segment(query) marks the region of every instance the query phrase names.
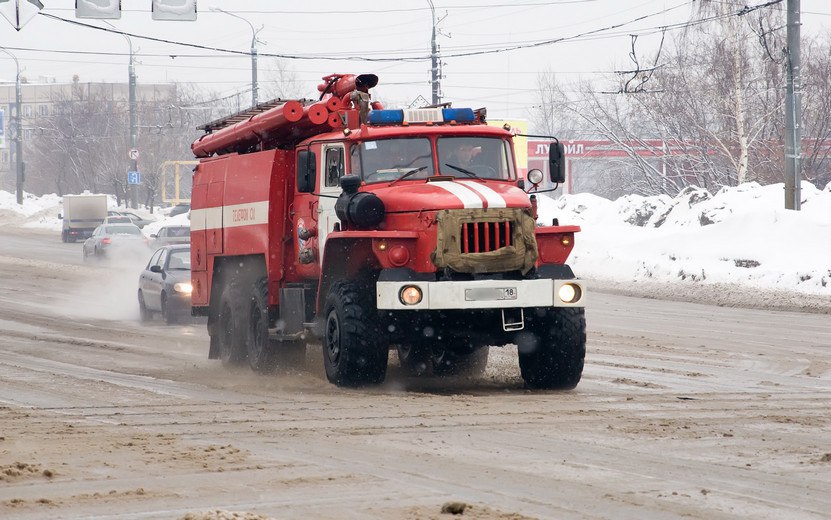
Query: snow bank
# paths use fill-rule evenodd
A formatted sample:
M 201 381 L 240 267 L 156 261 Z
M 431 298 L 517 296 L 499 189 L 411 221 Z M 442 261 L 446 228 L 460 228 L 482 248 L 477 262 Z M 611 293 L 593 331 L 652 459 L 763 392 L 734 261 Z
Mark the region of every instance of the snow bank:
M 540 199 L 539 222 L 549 224 L 555 216 L 563 224 L 580 224 L 583 230 L 576 238 L 570 262 L 578 276 L 622 282 L 649 281 L 691 283 L 730 283 L 760 289 L 831 295 L 831 190 L 827 188 L 821 191 L 807 182 L 802 185 L 802 212 L 784 210 L 784 186 L 780 184 L 765 186 L 750 183 L 732 188 L 724 188 L 714 195 L 691 186 L 674 198 L 629 196 L 613 201 L 585 194 Z

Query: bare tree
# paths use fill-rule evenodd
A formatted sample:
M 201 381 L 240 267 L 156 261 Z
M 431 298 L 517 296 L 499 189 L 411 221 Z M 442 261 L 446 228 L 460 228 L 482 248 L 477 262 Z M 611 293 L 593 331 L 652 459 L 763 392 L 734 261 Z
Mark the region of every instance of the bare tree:
M 581 118 L 585 126 L 627 152 L 634 171 L 626 180 L 635 192 L 675 194 L 686 185 L 694 184 L 712 189 L 753 180 L 768 182 L 781 177 L 783 88 L 784 83 L 781 56 L 771 50 L 781 48 L 781 13 L 772 9 L 751 9 L 738 0 L 704 1 L 698 4 L 686 29 L 674 35 L 658 57 L 648 60 L 638 60 L 633 38 L 632 60 L 635 68 L 621 75 L 620 87 L 609 89 L 586 83 L 580 89 L 582 94 L 562 103 L 563 108 Z M 816 90 L 811 94 L 818 100 L 827 91 L 828 75 L 822 60 L 816 60 Z M 541 91 L 556 92 L 541 76 Z M 541 94 L 541 105 L 549 105 L 549 98 Z M 820 105 L 810 113 L 821 113 L 824 108 Z M 824 129 L 818 126 L 813 135 L 821 134 Z M 817 46 L 817 54 L 822 54 L 822 46 Z
M 308 90 L 304 84 L 299 79 L 296 72 L 291 68 L 287 60 L 280 58 L 273 58 L 265 61 L 266 66 L 269 67 L 269 71 L 266 75 L 267 81 L 263 87 L 263 89 L 268 99 L 278 98 L 283 99 L 295 99 L 302 98 L 308 95 Z

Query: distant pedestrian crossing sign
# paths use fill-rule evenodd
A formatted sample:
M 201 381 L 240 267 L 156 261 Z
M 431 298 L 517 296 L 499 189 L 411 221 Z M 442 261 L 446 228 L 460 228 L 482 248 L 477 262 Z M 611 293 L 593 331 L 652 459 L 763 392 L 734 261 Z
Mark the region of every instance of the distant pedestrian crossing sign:
M 127 179 L 129 185 L 137 185 L 141 183 L 141 181 L 140 172 L 136 171 L 128 171 L 128 175 Z

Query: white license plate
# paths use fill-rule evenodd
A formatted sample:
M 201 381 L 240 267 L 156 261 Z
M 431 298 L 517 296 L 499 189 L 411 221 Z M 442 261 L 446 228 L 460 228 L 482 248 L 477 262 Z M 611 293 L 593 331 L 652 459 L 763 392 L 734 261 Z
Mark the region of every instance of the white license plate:
M 473 288 L 465 290 L 465 301 L 483 301 L 506 300 L 516 300 L 518 291 L 515 287 L 507 287 L 503 288 Z

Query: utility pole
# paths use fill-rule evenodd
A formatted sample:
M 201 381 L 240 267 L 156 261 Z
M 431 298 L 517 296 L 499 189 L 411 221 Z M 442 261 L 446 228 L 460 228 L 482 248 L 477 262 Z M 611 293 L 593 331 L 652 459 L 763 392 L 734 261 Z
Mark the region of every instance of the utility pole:
M 136 91 L 136 79 L 132 41 L 129 36 L 123 33 L 119 33 L 124 37 L 128 44 L 129 51 L 128 74 L 128 100 L 129 122 L 130 126 L 129 133 L 129 145 L 130 149 L 127 178 L 127 186 L 125 194 L 125 208 L 128 204 L 133 209 L 138 208 L 138 184 L 131 183 L 130 172 L 138 172 L 138 160 L 136 155 L 131 151 L 137 149 Z M 100 20 L 113 29 L 116 29 L 114 25 L 104 20 Z
M 243 20 L 248 24 L 252 31 L 252 35 L 250 51 L 251 59 L 251 69 L 252 107 L 255 107 L 258 103 L 258 72 L 257 59 L 258 53 L 256 45 L 257 43 L 257 31 L 251 23 L 247 19 L 233 13 L 224 10 L 220 8 L 212 8 L 213 11 L 221 12 L 230 16 Z
M 787 46 L 785 50 L 787 69 L 787 84 L 785 104 L 785 204 L 785 208 L 799 211 L 801 207 L 801 52 L 800 42 L 801 14 L 800 0 L 787 0 Z
M 11 141 L 14 141 L 14 149 L 16 177 L 16 200 L 17 204 L 22 205 L 23 201 L 24 168 L 23 157 L 22 107 L 21 92 L 20 69 L 18 59 L 12 53 L 5 49 L 0 48 L 4 52 L 10 56 L 14 60 L 16 67 L 14 118 L 14 136 Z
M 432 0 L 427 0 L 430 6 L 432 18 L 431 56 L 431 75 L 432 97 L 432 104 L 437 105 L 441 102 L 440 95 L 440 58 L 438 53 L 438 49 L 436 37 L 437 33 L 437 26 L 435 12 L 435 8 Z
M 128 69 L 128 95 L 129 109 L 130 131 L 130 150 L 137 150 L 137 132 L 136 109 L 136 77 L 134 65 L 134 60 L 132 44 L 128 36 L 130 55 Z M 138 205 L 138 184 L 128 184 L 130 192 L 130 200 L 131 208 L 136 209 Z M 130 155 L 130 172 L 138 172 L 138 156 L 132 153 Z

